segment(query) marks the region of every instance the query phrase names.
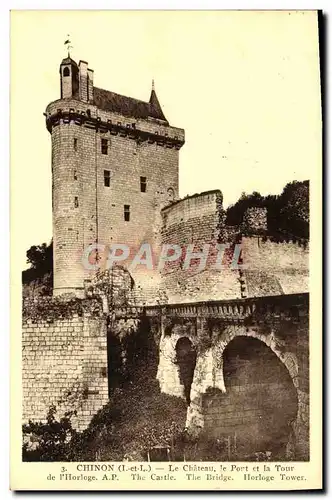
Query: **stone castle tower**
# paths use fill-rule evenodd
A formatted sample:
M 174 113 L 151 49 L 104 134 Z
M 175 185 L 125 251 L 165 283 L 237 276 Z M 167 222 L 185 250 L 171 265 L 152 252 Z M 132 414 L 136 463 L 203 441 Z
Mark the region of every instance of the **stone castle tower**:
M 78 64 L 68 56 L 60 64 L 60 78 L 61 98 L 49 104 L 46 110 L 46 125 L 52 139 L 52 190 L 54 265 L 54 296 L 69 292 L 82 297 L 84 293 L 84 280 L 90 278 L 92 273 L 83 266 L 82 257 L 90 244 L 110 245 L 115 243 L 129 245 L 132 249 L 139 248 L 142 242 L 155 246 L 160 242 L 161 208 L 178 198 L 178 176 L 179 150 L 184 143 L 184 130 L 170 126 L 165 117 L 153 87 L 148 103 L 94 87 L 94 73 L 83 60 Z

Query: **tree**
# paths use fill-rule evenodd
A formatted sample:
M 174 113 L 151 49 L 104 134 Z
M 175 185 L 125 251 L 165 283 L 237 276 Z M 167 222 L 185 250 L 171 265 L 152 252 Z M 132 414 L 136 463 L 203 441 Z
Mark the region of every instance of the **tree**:
M 22 274 L 23 291 L 23 296 L 38 295 L 52 295 L 53 279 L 53 241 L 48 246 L 45 242 L 40 245 L 34 245 L 30 247 L 26 254 L 28 263 L 30 264 L 30 268 L 23 271 Z
M 38 269 L 47 271 L 51 271 L 53 267 L 53 240 L 49 245 L 45 243 L 36 246 L 34 245 L 30 247 L 26 254 L 27 258 L 27 263 L 31 263 L 31 268 L 38 270 Z
M 287 184 L 280 195 L 273 195 L 263 196 L 257 192 L 250 194 L 243 193 L 237 202 L 226 209 L 226 224 L 232 226 L 239 226 L 242 222 L 245 211 L 250 207 L 266 207 L 267 213 L 268 235 L 273 236 L 305 239 L 309 239 L 309 181 L 294 181 Z
M 26 252 L 27 262 L 31 267 L 23 271 L 22 276 L 22 281 L 24 285 L 37 284 L 42 284 L 42 288 L 40 289 L 40 293 L 48 295 L 51 293 L 53 278 L 53 242 L 52 240 L 48 246 L 46 243 L 39 245 L 34 245 Z
M 288 232 L 289 234 L 304 238 L 309 238 L 309 181 L 300 182 L 294 181 L 287 184 L 284 189 L 280 197 L 281 202 L 280 217 L 280 224 L 284 231 Z
M 226 224 L 232 226 L 236 225 L 240 225 L 243 219 L 243 216 L 246 210 L 251 207 L 260 207 L 265 206 L 265 198 L 258 192 L 255 191 L 251 194 L 247 194 L 244 192 L 242 193 L 240 198 L 235 204 L 230 206 L 226 211 Z

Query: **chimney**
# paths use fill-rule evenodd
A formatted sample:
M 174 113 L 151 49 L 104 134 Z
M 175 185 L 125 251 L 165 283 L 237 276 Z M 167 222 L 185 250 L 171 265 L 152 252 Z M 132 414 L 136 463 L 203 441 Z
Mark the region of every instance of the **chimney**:
M 80 100 L 87 102 L 88 100 L 88 63 L 84 61 L 80 61 L 79 64 L 79 82 L 80 96 Z
M 90 69 L 88 69 L 88 101 L 91 102 L 93 101 L 93 85 L 94 71 Z

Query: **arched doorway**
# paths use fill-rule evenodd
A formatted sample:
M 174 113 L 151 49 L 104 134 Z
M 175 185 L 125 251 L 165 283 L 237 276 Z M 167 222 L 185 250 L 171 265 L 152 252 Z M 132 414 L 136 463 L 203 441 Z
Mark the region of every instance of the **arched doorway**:
M 175 347 L 176 353 L 176 362 L 178 366 L 180 382 L 184 388 L 184 393 L 188 406 L 190 403 L 190 392 L 193 379 L 194 372 L 196 364 L 196 351 L 191 341 L 186 337 L 181 337 L 177 342 Z
M 231 448 L 231 459 L 247 460 L 254 459 L 260 453 L 269 453 L 272 459 L 286 459 L 286 447 L 292 431 L 291 424 L 296 418 L 298 405 L 297 392 L 287 369 L 271 349 L 261 341 L 253 337 L 237 336 L 226 347 L 223 354 L 223 369 L 226 392 L 212 391 L 204 396 L 203 401 L 204 423 L 204 431 L 210 437 L 228 442 L 228 456 Z

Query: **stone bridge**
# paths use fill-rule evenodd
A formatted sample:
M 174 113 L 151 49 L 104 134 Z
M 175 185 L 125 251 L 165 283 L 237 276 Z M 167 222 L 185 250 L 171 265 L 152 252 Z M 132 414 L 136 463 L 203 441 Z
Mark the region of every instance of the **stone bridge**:
M 268 451 L 277 446 L 282 446 L 290 460 L 309 460 L 309 333 L 308 318 L 309 294 L 285 295 L 221 301 L 201 302 L 159 306 L 118 308 L 114 313 L 117 320 L 145 316 L 159 343 L 159 363 L 157 377 L 162 392 L 187 399 L 188 406 L 186 427 L 194 435 L 204 434 L 215 439 L 230 438 L 242 449 L 242 457 L 250 450 Z
M 128 335 L 151 342 L 151 378 L 157 378 L 161 393 L 182 398 L 187 402 L 186 426 L 189 435 L 206 443 L 229 440 L 240 458 L 252 460 L 253 453 L 270 451 L 274 460 L 309 460 L 309 294 L 286 294 L 285 295 L 229 300 L 137 307 L 109 307 L 110 302 L 105 294 L 102 301 L 91 298 L 62 301 L 55 299 L 26 303 L 24 310 L 22 344 L 23 422 L 44 420 L 50 405 L 56 405 L 59 416 L 69 409 L 78 410 L 72 425 L 81 430 L 87 427 L 96 413 L 110 402 L 111 384 L 116 383 L 116 377 L 112 378 L 112 359 L 126 367 L 126 340 Z

